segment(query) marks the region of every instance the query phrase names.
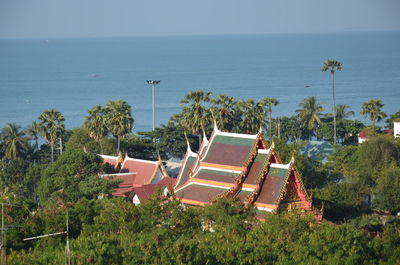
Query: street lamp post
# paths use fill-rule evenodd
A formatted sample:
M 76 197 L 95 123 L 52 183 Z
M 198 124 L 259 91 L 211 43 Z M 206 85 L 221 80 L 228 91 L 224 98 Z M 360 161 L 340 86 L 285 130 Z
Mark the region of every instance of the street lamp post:
M 152 90 L 152 102 L 153 114 L 153 118 L 152 129 L 154 132 L 155 128 L 155 85 L 159 84 L 160 82 L 160 80 L 146 80 L 146 81 L 150 86 L 151 84 Z

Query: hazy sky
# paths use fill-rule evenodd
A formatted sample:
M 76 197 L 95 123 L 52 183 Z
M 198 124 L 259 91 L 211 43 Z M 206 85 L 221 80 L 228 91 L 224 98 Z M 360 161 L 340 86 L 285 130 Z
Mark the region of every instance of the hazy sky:
M 231 34 L 278 33 L 307 32 L 362 31 L 400 30 L 400 0 L 249 0 L 96 0 L 0 0 L 0 38 L 18 38 L 85 37 L 131 36 L 152 35 L 186 35 Z

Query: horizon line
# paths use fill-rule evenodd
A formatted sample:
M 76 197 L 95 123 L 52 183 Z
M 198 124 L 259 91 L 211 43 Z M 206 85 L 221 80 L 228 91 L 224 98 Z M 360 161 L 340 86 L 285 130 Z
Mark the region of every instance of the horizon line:
M 38 37 L 0 37 L 0 40 L 49 40 L 72 39 L 99 39 L 132 38 L 166 38 L 171 37 L 175 38 L 190 37 L 218 37 L 241 36 L 255 36 L 278 35 L 304 35 L 311 34 L 309 35 L 330 34 L 340 34 L 363 33 L 361 34 L 370 33 L 389 33 L 400 32 L 400 29 L 395 29 L 391 30 L 359 30 L 337 31 L 329 31 L 321 32 L 323 31 L 307 32 L 281 32 L 259 33 L 232 33 L 192 34 L 184 35 L 186 34 L 179 34 L 163 35 L 165 34 L 157 35 L 126 35 L 104 36 L 63 36 L 44 37 L 46 36 Z

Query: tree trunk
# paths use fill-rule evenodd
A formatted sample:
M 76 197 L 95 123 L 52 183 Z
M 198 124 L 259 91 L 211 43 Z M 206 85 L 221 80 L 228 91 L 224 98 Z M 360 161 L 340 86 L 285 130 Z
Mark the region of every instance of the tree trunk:
M 372 122 L 373 128 L 373 135 L 375 135 L 375 119 L 372 120 L 373 124 Z
M 103 146 L 100 138 L 99 142 L 100 146 L 100 154 L 103 154 Z
M 270 136 L 270 140 L 272 140 L 272 113 L 273 112 L 269 111 L 269 126 Z
M 51 148 L 51 162 L 54 162 L 54 143 L 52 143 L 50 144 Z
M 335 94 L 334 77 L 334 71 L 331 71 L 332 77 L 332 87 L 333 91 L 332 89 L 333 95 L 333 110 L 334 126 L 334 144 L 338 143 L 337 142 L 336 129 L 336 105 Z
M 63 148 L 62 143 L 62 138 L 60 135 L 60 156 L 62 153 L 62 146 Z
M 119 155 L 120 147 L 120 136 L 117 136 L 117 157 Z

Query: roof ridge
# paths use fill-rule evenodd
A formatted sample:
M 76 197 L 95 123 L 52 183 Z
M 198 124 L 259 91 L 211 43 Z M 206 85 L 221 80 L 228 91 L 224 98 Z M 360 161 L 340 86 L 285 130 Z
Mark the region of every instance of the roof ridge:
M 118 156 L 113 156 L 100 154 L 96 154 L 99 156 L 103 158 L 107 158 L 118 159 Z
M 127 160 L 141 162 L 149 163 L 153 164 L 157 164 L 159 162 L 157 161 L 146 160 L 142 159 L 132 158 L 128 156 L 126 156 L 124 160 L 124 162 Z

